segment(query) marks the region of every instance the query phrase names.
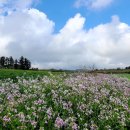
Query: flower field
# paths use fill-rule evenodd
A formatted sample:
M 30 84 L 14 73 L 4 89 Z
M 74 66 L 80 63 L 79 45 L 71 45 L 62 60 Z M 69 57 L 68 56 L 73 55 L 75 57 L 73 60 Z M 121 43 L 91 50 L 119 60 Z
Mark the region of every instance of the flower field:
M 17 82 L 14 83 L 12 79 L 0 80 L 0 130 L 129 130 L 130 128 L 130 82 L 126 79 L 114 77 L 110 75 L 102 74 L 95 74 L 97 75 L 81 73 L 65 74 L 54 75 L 51 73 L 47 76 L 38 76 L 37 78 L 29 77 L 25 79 L 24 77 L 17 77 Z

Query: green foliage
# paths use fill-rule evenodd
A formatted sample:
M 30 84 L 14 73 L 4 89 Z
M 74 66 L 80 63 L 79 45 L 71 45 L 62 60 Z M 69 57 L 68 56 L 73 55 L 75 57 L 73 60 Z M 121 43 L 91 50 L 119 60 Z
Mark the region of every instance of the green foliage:
M 47 75 L 51 74 L 50 73 L 50 72 L 56 75 L 63 73 L 65 72 L 61 71 L 56 71 L 52 72 L 48 70 L 22 70 L 8 69 L 0 69 L 0 79 L 7 79 L 8 78 L 13 79 L 14 82 L 17 82 L 17 77 L 22 77 L 22 76 L 27 79 L 30 78 L 34 78 L 39 77 L 40 80 L 40 77 Z
M 30 77 L 37 77 L 39 74 L 39 76 L 48 75 L 48 71 L 41 71 L 27 70 L 21 70 L 7 69 L 0 69 L 0 79 L 5 79 L 9 78 L 14 80 L 14 81 L 18 78 L 16 77 L 20 77 L 24 76 L 25 78 Z
M 126 78 L 130 80 L 130 74 L 117 74 L 118 77 Z

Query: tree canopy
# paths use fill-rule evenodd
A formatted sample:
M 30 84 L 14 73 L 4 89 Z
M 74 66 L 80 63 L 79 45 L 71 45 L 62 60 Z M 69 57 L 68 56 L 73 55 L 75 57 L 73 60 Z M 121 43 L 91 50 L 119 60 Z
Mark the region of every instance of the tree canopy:
M 22 56 L 18 59 L 14 59 L 12 56 L 8 57 L 3 56 L 1 57 L 0 58 L 0 68 L 16 69 L 18 69 L 27 70 L 31 68 L 31 61 L 28 59 Z

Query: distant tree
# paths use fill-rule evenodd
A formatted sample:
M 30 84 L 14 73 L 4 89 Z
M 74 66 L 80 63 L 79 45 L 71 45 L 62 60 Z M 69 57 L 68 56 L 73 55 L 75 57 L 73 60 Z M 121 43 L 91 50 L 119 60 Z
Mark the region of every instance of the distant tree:
M 25 59 L 22 55 L 19 60 L 19 63 L 20 69 L 25 69 Z
M 14 68 L 14 60 L 12 56 L 10 56 L 9 59 L 9 68 Z
M 30 69 L 31 67 L 31 63 L 32 62 L 28 61 L 28 67 L 26 68 Z
M 124 69 L 130 69 L 130 66 L 129 66 Z
M 0 63 L 3 68 L 5 64 L 5 57 L 3 55 L 0 59 Z
M 4 66 L 5 68 L 9 68 L 9 58 L 7 56 L 5 59 Z
M 19 67 L 18 61 L 17 58 L 14 62 L 14 69 L 18 69 Z
M 120 66 L 119 68 L 118 66 L 117 70 L 121 70 Z
M 31 63 L 29 59 L 28 61 L 28 59 L 23 57 L 22 55 L 19 59 L 20 60 L 15 59 L 15 62 L 12 56 L 8 57 L 3 56 L 1 57 L 0 58 L 0 68 L 9 68 L 14 69 L 12 68 L 17 69 L 23 69 L 23 70 L 27 69 L 27 70 L 31 68 Z
M 25 69 L 27 69 L 27 70 L 31 68 L 31 63 L 26 57 L 25 60 Z

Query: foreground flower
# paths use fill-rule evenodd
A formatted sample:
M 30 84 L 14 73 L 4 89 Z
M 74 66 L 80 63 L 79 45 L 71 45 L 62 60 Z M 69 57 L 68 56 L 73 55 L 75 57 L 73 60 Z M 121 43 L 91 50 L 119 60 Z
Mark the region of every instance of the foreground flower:
M 3 119 L 4 122 L 10 122 L 11 120 L 9 116 L 4 116 Z
M 113 75 L 99 74 L 95 75 L 91 74 L 77 73 L 72 73 L 74 74 L 69 74 L 64 77 L 64 75 L 54 75 L 46 76 L 38 78 L 28 77 L 27 79 L 23 77 L 19 77 L 17 82 L 15 83 L 10 80 L 0 80 L 0 130 L 14 129 L 25 130 L 36 130 L 34 129 L 43 130 L 55 130 L 61 129 L 70 130 L 103 130 L 107 129 L 120 130 L 129 129 L 129 125 L 130 103 L 129 105 L 130 99 L 130 82 L 124 79 L 111 76 Z M 116 123 L 118 125 L 112 125 Z
M 63 127 L 65 123 L 64 123 L 63 119 L 62 119 L 59 117 L 57 117 L 55 121 L 55 127 L 60 128 L 62 128 Z
M 72 130 L 78 130 L 78 125 L 75 123 L 73 123 L 72 128 Z
M 33 120 L 32 122 L 31 120 L 31 124 L 34 128 L 35 126 L 36 128 L 37 122 Z

